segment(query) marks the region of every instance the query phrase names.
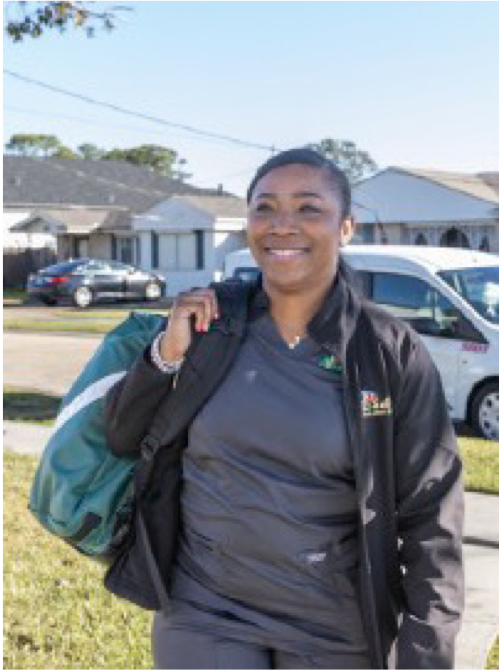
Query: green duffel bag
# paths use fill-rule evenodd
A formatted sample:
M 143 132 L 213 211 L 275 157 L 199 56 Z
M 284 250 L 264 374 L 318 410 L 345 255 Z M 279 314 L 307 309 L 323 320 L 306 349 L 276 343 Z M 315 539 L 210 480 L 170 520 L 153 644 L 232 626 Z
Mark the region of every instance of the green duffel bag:
M 110 559 L 128 530 L 134 494 L 133 475 L 135 459 L 114 457 L 107 442 L 105 428 L 105 397 L 109 389 L 124 376 L 164 324 L 165 318 L 158 315 L 132 312 L 127 319 L 107 335 L 64 399 L 52 434 L 44 451 L 32 484 L 29 507 L 38 521 L 45 529 L 69 543 L 83 554 L 101 559 Z

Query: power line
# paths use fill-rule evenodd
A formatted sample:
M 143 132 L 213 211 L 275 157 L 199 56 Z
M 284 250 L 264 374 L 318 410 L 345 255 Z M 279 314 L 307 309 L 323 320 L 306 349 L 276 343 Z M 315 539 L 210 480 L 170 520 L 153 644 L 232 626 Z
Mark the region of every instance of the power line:
M 100 128 L 109 127 L 116 129 L 124 129 L 147 134 L 161 135 L 164 132 L 159 129 L 146 128 L 143 126 L 135 126 L 123 124 L 117 124 L 114 122 L 104 122 L 91 119 L 87 119 L 40 110 L 35 111 L 6 104 L 4 104 L 3 109 L 8 112 L 11 111 L 36 117 L 41 117 L 55 119 L 63 119 L 80 124 L 84 124 L 96 126 Z M 210 142 L 218 144 L 224 142 L 219 139 L 203 137 L 194 138 L 189 136 L 186 138 L 185 132 L 175 134 L 175 138 L 183 135 L 183 137 L 189 141 L 197 141 Z
M 63 89 L 41 81 L 21 75 L 8 69 L 3 69 L 4 73 L 18 80 L 70 97 L 77 99 L 96 106 L 108 108 L 116 112 L 166 126 L 179 129 L 205 137 L 220 140 L 241 146 L 249 147 L 266 151 L 273 153 L 277 151 L 276 147 L 263 145 L 220 134 L 202 130 L 189 125 L 180 124 L 127 109 L 104 101 L 100 101 L 90 97 Z

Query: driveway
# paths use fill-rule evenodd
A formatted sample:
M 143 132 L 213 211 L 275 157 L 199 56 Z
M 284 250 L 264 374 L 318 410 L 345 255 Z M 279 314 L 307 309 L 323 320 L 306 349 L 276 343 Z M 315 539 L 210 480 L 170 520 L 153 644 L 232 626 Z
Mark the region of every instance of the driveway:
M 102 339 L 102 335 L 90 336 L 71 336 L 55 334 L 36 334 L 4 332 L 4 366 L 3 370 L 4 378 L 4 385 L 15 386 L 52 393 L 58 395 L 64 395 L 91 357 L 99 345 Z

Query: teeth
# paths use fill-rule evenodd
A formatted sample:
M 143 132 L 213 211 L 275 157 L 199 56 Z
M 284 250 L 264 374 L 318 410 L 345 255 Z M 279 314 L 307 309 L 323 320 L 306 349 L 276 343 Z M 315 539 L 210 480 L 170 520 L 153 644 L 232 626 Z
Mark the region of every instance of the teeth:
M 304 251 L 293 249 L 295 250 L 287 249 L 282 250 L 278 250 L 274 249 L 276 250 L 269 250 L 270 253 L 277 256 L 287 257 L 290 256 L 296 256 L 302 253 Z

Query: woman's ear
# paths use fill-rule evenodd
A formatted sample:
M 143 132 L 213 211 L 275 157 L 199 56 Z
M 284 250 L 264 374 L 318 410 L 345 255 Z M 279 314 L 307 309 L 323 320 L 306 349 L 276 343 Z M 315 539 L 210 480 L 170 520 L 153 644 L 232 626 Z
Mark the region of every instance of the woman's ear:
M 340 245 L 343 247 L 347 245 L 353 237 L 355 233 L 356 227 L 356 223 L 353 215 L 349 215 L 351 216 L 344 218 L 341 223 L 340 234 Z

